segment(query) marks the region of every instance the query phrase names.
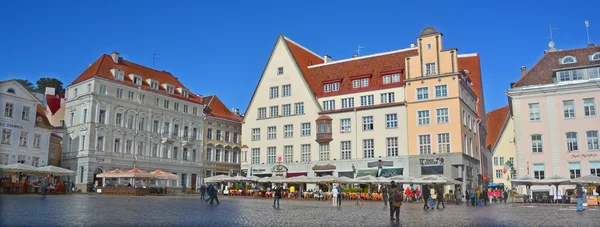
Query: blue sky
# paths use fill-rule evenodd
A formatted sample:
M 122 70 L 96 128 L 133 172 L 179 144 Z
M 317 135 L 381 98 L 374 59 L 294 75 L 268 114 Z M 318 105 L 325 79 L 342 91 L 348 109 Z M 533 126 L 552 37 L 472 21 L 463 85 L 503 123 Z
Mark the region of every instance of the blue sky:
M 432 26 L 444 34 L 444 48 L 457 47 L 460 53 L 480 52 L 487 112 L 507 104 L 507 99 L 504 93 L 510 83 L 520 79 L 520 65 L 530 67 L 542 57 L 550 42 L 549 25 L 555 26 L 554 37 L 557 49 L 585 47 L 587 42 L 584 20 L 590 20 L 590 35 L 593 43 L 600 44 L 600 1 L 521 1 L 295 1 L 291 4 L 284 1 L 213 1 L 218 3 L 202 3 L 207 1 L 22 1 L 4 1 L 0 8 L 1 54 L 0 79 L 22 78 L 34 81 L 41 77 L 56 77 L 68 84 L 101 55 L 115 50 L 128 60 L 152 67 L 152 53 L 159 53 L 156 69 L 169 71 L 194 92 L 204 95 L 217 94 L 230 108 L 236 107 L 244 111 L 259 79 L 278 35 L 283 34 L 321 55 L 327 54 L 336 59 L 349 58 L 359 45 L 364 46 L 361 55 L 406 48 L 426 26 Z

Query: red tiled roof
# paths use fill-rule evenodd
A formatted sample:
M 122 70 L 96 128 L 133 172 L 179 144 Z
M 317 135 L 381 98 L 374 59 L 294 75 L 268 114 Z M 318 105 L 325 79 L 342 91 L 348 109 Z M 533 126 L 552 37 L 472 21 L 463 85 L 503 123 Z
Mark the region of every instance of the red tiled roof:
M 404 79 L 405 57 L 417 54 L 417 49 L 410 49 L 405 51 L 401 51 L 370 57 L 366 56 L 355 60 L 349 59 L 343 62 L 335 63 L 309 68 L 310 74 L 309 84 L 316 96 L 320 97 L 373 90 L 389 87 L 404 86 Z M 401 73 L 400 82 L 391 84 L 383 84 L 382 76 L 394 73 Z M 365 77 L 370 77 L 369 86 L 365 88 L 352 88 L 352 80 Z M 339 90 L 334 92 L 324 92 L 323 85 L 330 82 L 340 82 Z
M 509 115 L 509 110 L 510 110 L 509 106 L 505 106 L 487 113 L 486 116 L 487 131 L 486 142 L 486 147 L 490 149 L 494 147 L 498 140 L 505 123 L 506 119 Z
M 36 108 L 36 125 L 37 127 L 46 128 L 52 128 L 52 126 L 49 121 L 47 117 L 41 104 L 38 104 Z M 37 121 L 38 116 L 42 118 L 42 121 L 40 122 Z
M 50 110 L 53 116 L 60 108 L 61 106 L 61 99 L 63 99 L 65 97 L 63 93 L 62 95 L 46 95 L 46 104 Z
M 241 148 L 249 148 L 245 143 Z
M 305 78 L 310 85 L 314 93 L 313 83 L 315 82 L 311 80 L 310 71 L 307 66 L 313 65 L 320 64 L 324 63 L 324 60 L 320 57 L 300 46 L 286 38 L 285 39 L 286 45 L 293 56 L 296 63 L 301 70 Z
M 203 102 L 206 106 L 204 112 L 207 116 L 218 117 L 216 118 L 221 118 L 238 122 L 239 122 L 243 121 L 241 117 L 236 115 L 229 110 L 220 100 L 216 95 L 213 95 L 209 96 L 203 97 Z
M 476 56 L 460 57 L 457 58 L 459 70 L 468 70 L 467 74 L 471 80 L 472 83 L 471 88 L 477 96 L 478 100 L 476 101 L 478 102 L 477 111 L 478 117 L 480 120 L 485 110 L 484 107 L 484 97 L 483 93 L 481 72 L 480 59 L 479 54 L 474 55 Z
M 77 78 L 70 84 L 73 85 L 94 77 L 96 76 L 108 79 L 118 83 L 122 83 L 134 87 L 140 87 L 134 83 L 128 75 L 133 73 L 139 75 L 143 78 L 142 89 L 161 93 L 178 99 L 192 102 L 202 104 L 202 99 L 189 92 L 189 97 L 184 97 L 178 92 L 177 88 L 181 87 L 185 87 L 177 78 L 168 72 L 164 71 L 158 71 L 120 58 L 118 64 L 115 63 L 109 55 L 104 54 L 90 66 Z M 124 80 L 123 82 L 116 80 L 110 70 L 114 68 L 119 69 L 124 71 Z M 158 90 L 152 89 L 146 81 L 149 78 L 158 81 L 160 85 Z M 163 83 L 167 83 L 171 85 L 175 88 L 175 94 L 168 94 L 162 85 Z
M 589 56 L 597 52 L 600 52 L 600 46 L 590 46 L 592 47 L 581 48 L 561 51 L 547 52 L 532 68 L 513 85 L 513 87 L 518 87 L 534 85 L 549 84 L 553 83 L 554 70 L 557 69 L 579 67 L 594 64 L 590 61 Z M 566 56 L 572 56 L 576 58 L 577 63 L 567 64 L 560 64 L 560 60 Z

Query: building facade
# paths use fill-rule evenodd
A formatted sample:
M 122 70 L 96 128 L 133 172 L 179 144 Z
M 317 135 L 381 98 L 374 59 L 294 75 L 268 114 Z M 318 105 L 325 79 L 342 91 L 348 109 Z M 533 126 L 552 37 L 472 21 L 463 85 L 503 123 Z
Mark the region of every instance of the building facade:
M 515 174 L 517 168 L 515 164 L 516 150 L 514 128 L 514 121 L 510 112 L 509 106 L 504 106 L 504 107 L 494 110 L 486 114 L 488 133 L 486 144 L 487 148 L 492 151 L 493 157 L 493 184 L 502 185 L 508 189 L 512 188 L 511 179 L 517 176 Z
M 51 165 L 59 167 L 61 166 L 61 162 L 62 142 L 62 137 L 56 133 L 52 133 L 50 137 L 50 145 L 48 155 L 48 165 Z
M 204 154 L 202 155 L 203 161 L 203 176 L 204 178 L 216 175 L 222 175 L 237 176 L 241 174 L 240 170 L 241 140 L 241 124 L 242 118 L 239 113 L 238 109 L 229 110 L 216 95 L 203 97 L 205 119 L 204 130 Z
M 50 145 L 51 126 L 42 109 L 40 99 L 30 92 L 15 80 L 9 80 L 0 82 L 0 105 L 4 108 L 0 120 L 1 139 L 0 144 L 0 164 L 6 165 L 17 163 L 21 163 L 38 167 L 42 167 L 48 165 L 48 153 Z
M 600 128 L 600 117 L 598 113 L 597 104 L 600 99 L 600 47 L 592 45 L 585 48 L 566 50 L 556 50 L 552 41 L 550 49 L 527 73 L 507 91 L 515 124 L 516 154 L 517 173 L 519 177 L 530 176 L 541 179 L 555 175 L 565 177 L 575 178 L 590 174 L 600 175 L 600 161 L 598 135 Z M 572 190 L 573 186 L 566 185 L 560 187 L 557 193 L 555 187 L 543 186 L 532 186 L 533 196 L 537 194 L 565 195 L 567 187 Z
M 484 150 L 481 138 L 480 134 L 485 133 L 485 128 L 479 113 L 484 108 L 483 104 L 479 62 L 479 54 L 458 55 L 456 48 L 442 49 L 442 35 L 433 28 L 427 27 L 418 38 L 417 52 L 405 57 L 406 65 L 406 91 L 408 139 L 408 150 L 410 157 L 411 176 L 416 177 L 427 175 L 442 175 L 463 182 L 463 188 L 472 188 L 481 184 L 478 178 L 481 169 L 480 160 L 484 160 L 481 154 Z M 475 79 L 480 84 L 475 84 Z
M 97 181 L 102 186 L 102 179 L 94 177 L 98 174 L 118 168 L 123 169 L 139 168 L 150 171 L 158 169 L 176 174 L 179 179 L 175 182 L 169 182 L 169 187 L 183 187 L 194 190 L 201 181 L 202 161 L 201 157 L 204 121 L 202 98 L 192 93 L 170 73 L 151 69 L 120 58 L 118 53 L 114 52 L 110 55 L 103 55 L 87 69 L 66 88 L 65 117 L 66 132 L 63 138 L 62 166 L 77 172 L 75 180 L 78 189 L 85 190 L 85 184 Z

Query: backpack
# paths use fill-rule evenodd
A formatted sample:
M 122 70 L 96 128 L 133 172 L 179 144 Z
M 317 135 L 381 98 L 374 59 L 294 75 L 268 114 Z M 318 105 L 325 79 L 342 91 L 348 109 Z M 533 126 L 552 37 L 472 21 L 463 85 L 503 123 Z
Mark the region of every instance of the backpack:
M 578 196 L 578 190 L 576 187 L 573 192 L 574 195 L 577 196 Z
M 398 192 L 397 191 L 394 195 L 394 200 L 395 202 L 399 202 L 403 201 L 403 194 Z

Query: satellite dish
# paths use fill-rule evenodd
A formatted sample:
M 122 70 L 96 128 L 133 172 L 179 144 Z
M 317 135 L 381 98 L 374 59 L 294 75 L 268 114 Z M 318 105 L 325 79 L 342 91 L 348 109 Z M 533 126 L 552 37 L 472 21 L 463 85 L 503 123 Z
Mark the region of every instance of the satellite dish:
M 550 41 L 548 45 L 549 45 L 550 48 L 554 48 L 555 47 L 555 43 L 552 41 Z

